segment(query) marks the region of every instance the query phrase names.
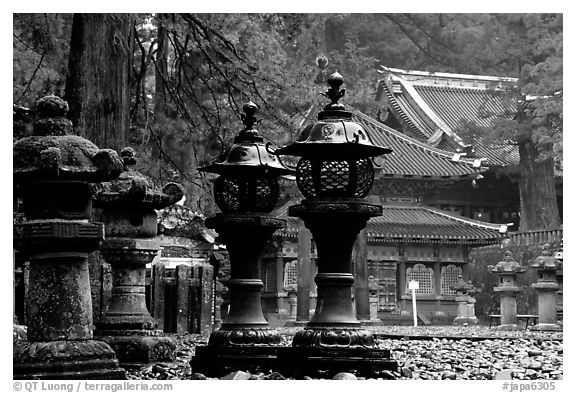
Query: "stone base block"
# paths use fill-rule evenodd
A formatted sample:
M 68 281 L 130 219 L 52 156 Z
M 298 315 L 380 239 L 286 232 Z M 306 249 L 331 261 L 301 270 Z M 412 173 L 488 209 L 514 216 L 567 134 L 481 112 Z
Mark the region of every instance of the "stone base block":
M 271 370 L 276 370 L 276 363 L 278 346 L 244 346 L 228 347 L 208 345 L 196 347 L 195 354 L 190 363 L 192 373 L 200 373 L 210 377 L 221 377 L 235 371 L 244 371 L 252 373 L 262 372 L 267 373 Z
M 308 376 L 314 378 L 331 378 L 338 373 L 347 372 L 368 378 L 380 378 L 391 379 L 390 371 L 398 371 L 398 363 L 390 358 L 390 351 L 381 349 L 353 348 L 314 348 L 292 347 L 280 347 L 278 351 L 277 369 L 284 376 L 298 379 Z
M 46 342 L 29 342 L 23 341 L 13 347 L 13 379 L 37 379 L 53 380 L 58 379 L 97 380 L 126 379 L 125 369 L 120 368 L 115 354 L 111 347 L 105 342 L 95 340 L 75 341 L 67 341 L 62 340 Z
M 453 321 L 453 325 L 462 325 L 466 324 L 471 325 L 477 325 L 478 323 L 478 319 L 475 317 L 456 317 Z
M 157 362 L 171 362 L 176 360 L 176 343 L 173 338 L 164 336 L 161 330 L 153 330 L 153 331 L 120 332 L 109 334 L 113 332 L 99 332 L 97 338 L 109 344 L 116 353 L 118 360 L 123 367 L 138 367 L 147 364 Z
M 497 331 L 512 331 L 525 330 L 523 327 L 517 324 L 504 324 L 491 328 Z
M 538 324 L 530 327 L 529 329 L 535 331 L 562 331 L 563 329 L 561 325 L 550 323 L 540 323 Z

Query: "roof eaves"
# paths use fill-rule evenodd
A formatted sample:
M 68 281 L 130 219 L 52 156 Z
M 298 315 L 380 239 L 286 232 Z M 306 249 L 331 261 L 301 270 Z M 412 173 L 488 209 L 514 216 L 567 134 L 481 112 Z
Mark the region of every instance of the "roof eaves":
M 495 230 L 501 233 L 507 233 L 507 225 L 487 223 L 467 218 L 454 216 L 443 211 L 429 206 L 425 206 L 421 205 L 420 207 L 429 211 L 435 214 L 448 218 L 452 220 L 457 221 L 480 228 L 491 230 Z

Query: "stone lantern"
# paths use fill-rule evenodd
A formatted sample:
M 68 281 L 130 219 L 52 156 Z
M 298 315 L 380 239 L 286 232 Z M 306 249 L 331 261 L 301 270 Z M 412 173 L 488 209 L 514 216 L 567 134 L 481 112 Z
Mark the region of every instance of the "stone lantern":
M 562 267 L 562 262 L 554 256 L 550 250 L 550 245 L 546 244 L 541 256 L 537 257 L 529 266 L 537 270 L 538 276 L 538 281 L 531 286 L 536 290 L 538 298 L 538 324 L 531 329 L 544 331 L 563 330 L 556 322 L 557 291 L 559 288 L 557 277 L 557 270 Z
M 150 315 L 145 302 L 145 288 L 146 266 L 159 254 L 160 246 L 154 239 L 157 233 L 157 210 L 167 207 L 182 199 L 184 191 L 181 185 L 169 182 L 162 190 L 154 186 L 151 181 L 134 169 L 136 162 L 135 153 L 132 148 L 124 148 L 121 152 L 124 170 L 118 179 L 108 182 L 97 183 L 93 185 L 93 205 L 101 210 L 101 218 L 105 225 L 105 238 L 100 248 L 101 254 L 112 270 L 112 294 L 107 308 L 97 326 L 96 335 L 111 345 L 115 351 L 121 364 L 126 366 L 144 364 L 159 361 L 175 361 L 176 344 L 173 339 L 164 336 L 162 331 L 157 329 L 157 323 Z
M 287 168 L 272 154 L 257 130 L 253 128 L 257 106 L 250 102 L 244 105 L 242 119 L 245 126 L 234 139 L 234 144 L 216 159 L 214 163 L 199 170 L 219 174 L 214 185 L 215 201 L 222 212 L 206 220 L 206 226 L 215 229 L 226 246 L 230 257 L 230 279 L 225 284 L 229 290 L 230 304 L 228 313 L 220 328 L 211 334 L 208 345 L 196 348 L 196 355 L 191 361 L 192 371 L 210 375 L 222 375 L 238 369 L 268 370 L 276 354 L 276 348 L 280 341 L 280 335 L 276 330 L 270 329 L 262 311 L 261 292 L 263 285 L 260 274 L 261 257 L 264 247 L 276 230 L 285 226 L 285 221 L 269 215 L 279 199 L 279 176 L 292 174 L 293 170 Z
M 114 150 L 100 149 L 88 140 L 71 134 L 72 124 L 65 116 L 69 104 L 55 96 L 46 96 L 37 102 L 38 119 L 34 124 L 34 135 L 18 140 L 13 147 L 13 173 L 18 195 L 22 198 L 26 222 L 15 227 L 15 247 L 25 251 L 29 258 L 29 290 L 27 300 L 28 340 L 14 347 L 13 356 L 14 379 L 125 379 L 125 371 L 119 367 L 115 353 L 107 343 L 93 339 L 93 322 L 88 263 L 88 255 L 97 249 L 104 235 L 103 223 L 90 222 L 92 211 L 91 191 L 88 183 L 108 181 L 118 177 L 122 170 L 122 162 Z
M 338 100 L 344 96 L 343 79 L 339 73 L 333 73 L 327 80 L 330 87 L 325 96 L 331 100 L 318 115 L 318 122 L 304 128 L 297 140 L 292 144 L 277 150 L 276 154 L 299 156 L 296 172 L 296 180 L 299 189 L 306 198 L 300 204 L 289 207 L 289 215 L 303 219 L 305 225 L 312 233 L 318 252 L 318 272 L 315 278 L 318 293 L 315 313 L 304 329 L 295 334 L 291 347 L 278 353 L 286 373 L 314 373 L 325 376 L 352 370 L 360 374 L 372 376 L 395 364 L 389 360 L 389 352 L 377 350 L 372 334 L 361 326 L 353 312 L 352 289 L 354 281 L 352 270 L 352 251 L 355 240 L 370 218 L 383 214 L 381 206 L 368 203 L 363 199 L 371 189 L 374 177 L 372 157 L 391 152 L 390 149 L 374 145 L 365 129 L 352 120 L 352 115 Z
M 472 324 L 474 325 L 478 324 L 478 320 L 475 314 L 475 309 L 474 305 L 476 301 L 471 295 L 475 292 L 475 288 L 470 281 L 466 282 L 463 279 L 462 275 L 460 275 L 457 282 L 450 287 L 456 292 L 455 300 L 458 304 L 457 315 L 453 321 L 454 325 Z
M 379 300 L 379 294 L 382 287 L 379 283 L 378 279 L 377 279 L 372 275 L 368 277 L 369 301 L 370 322 L 380 322 L 380 319 L 378 318 Z
M 495 265 L 489 265 L 487 270 L 498 275 L 499 285 L 493 289 L 496 292 L 500 293 L 500 326 L 494 328 L 500 330 L 521 330 L 521 328 L 517 323 L 517 307 L 516 296 L 520 290 L 517 282 L 518 274 L 526 272 L 526 268 L 522 266 L 517 262 L 513 260 L 512 251 L 506 251 L 504 255 L 504 259 Z

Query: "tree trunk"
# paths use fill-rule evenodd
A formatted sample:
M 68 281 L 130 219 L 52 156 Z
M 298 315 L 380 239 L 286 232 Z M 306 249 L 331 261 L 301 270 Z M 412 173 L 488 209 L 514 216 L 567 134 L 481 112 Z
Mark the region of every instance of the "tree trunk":
M 70 106 L 69 118 L 73 121 L 75 133 L 89 139 L 99 147 L 120 150 L 128 144 L 130 92 L 129 85 L 132 66 L 133 42 L 133 18 L 126 14 L 74 14 L 73 21 L 65 96 Z
M 166 28 L 164 25 L 164 18 L 162 14 L 157 15 L 158 21 L 157 46 L 156 56 L 155 81 L 155 87 L 154 110 L 155 115 L 158 116 L 164 113 L 166 100 L 166 93 L 164 83 L 164 79 L 166 79 L 168 66 L 167 62 L 168 44 L 168 37 Z
M 539 153 L 531 138 L 524 138 L 519 142 L 520 164 L 520 177 L 519 188 L 520 194 L 521 216 L 519 230 L 523 231 L 541 229 L 558 228 L 561 224 L 556 196 L 556 190 L 554 180 L 554 162 L 552 158 L 548 158 L 542 161 L 537 160 Z

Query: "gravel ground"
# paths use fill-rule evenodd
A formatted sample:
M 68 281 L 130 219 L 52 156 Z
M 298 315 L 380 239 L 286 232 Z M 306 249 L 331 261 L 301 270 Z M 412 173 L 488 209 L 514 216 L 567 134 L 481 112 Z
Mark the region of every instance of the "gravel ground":
M 379 348 L 390 349 L 392 358 L 398 362 L 400 370 L 391 373 L 395 379 L 434 380 L 445 379 L 484 380 L 497 378 L 526 380 L 543 379 L 563 379 L 563 332 L 550 333 L 525 331 L 499 332 L 483 326 L 469 326 L 465 327 L 449 326 L 421 327 L 381 326 L 379 327 L 368 327 L 375 335 Z M 178 342 L 177 360 L 173 363 L 159 363 L 128 371 L 128 378 L 133 379 L 206 379 L 201 375 L 191 374 L 189 362 L 194 353 L 195 346 L 207 344 L 207 336 L 189 335 L 172 335 Z M 285 379 L 277 373 L 252 375 L 241 372 L 231 375 L 227 379 Z M 282 344 L 288 346 L 294 333 L 301 328 L 284 328 L 279 330 L 284 340 Z M 337 379 L 357 379 L 352 375 L 344 375 Z

